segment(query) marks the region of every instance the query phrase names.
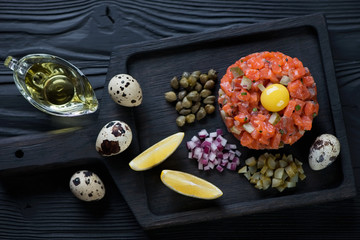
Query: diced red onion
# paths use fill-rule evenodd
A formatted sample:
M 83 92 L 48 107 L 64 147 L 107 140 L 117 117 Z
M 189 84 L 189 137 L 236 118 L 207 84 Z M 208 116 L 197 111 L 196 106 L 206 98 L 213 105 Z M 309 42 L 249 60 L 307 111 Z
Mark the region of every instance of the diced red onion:
M 229 144 L 230 149 L 235 150 L 233 149 L 237 149 L 237 148 L 236 144 Z
M 193 142 L 197 145 L 201 143 L 201 141 L 197 136 L 193 136 L 191 140 Z
M 216 168 L 220 173 L 226 168 L 230 170 L 235 171 L 240 164 L 240 158 L 241 152 L 237 148 L 236 144 L 227 143 L 227 139 L 223 137 L 223 133 L 222 129 L 218 129 L 214 132 L 209 132 L 204 129 L 199 131 L 197 136 L 193 136 L 190 141 L 186 142 L 186 146 L 189 151 L 188 158 L 192 159 L 196 159 L 198 162 L 198 169 L 206 171 Z
M 216 144 L 214 142 L 213 144 L 212 142 L 211 147 L 212 152 L 215 152 L 218 148 Z
M 212 170 L 215 166 L 212 162 L 209 162 L 208 165 Z
M 199 137 L 203 139 L 207 137 L 209 135 L 207 131 L 208 130 L 202 129 L 198 134 Z
M 210 138 L 216 138 L 218 136 L 217 132 L 211 132 L 209 135 Z
M 199 170 L 203 170 L 204 168 L 202 163 L 198 162 L 198 168 Z
M 217 164 L 216 169 L 220 172 L 222 172 L 224 169 L 222 166 L 218 165 Z
M 232 161 L 234 163 L 238 166 L 240 165 L 240 160 L 236 155 Z
M 201 145 L 203 147 L 207 146 L 210 147 L 212 143 L 213 142 L 207 141 L 206 140 L 202 142 Z
M 210 161 L 214 161 L 216 157 L 216 154 L 213 152 L 212 151 L 209 155 L 209 159 Z
M 226 160 L 222 160 L 220 164 L 221 166 L 225 167 L 227 165 L 228 161 Z
M 226 167 L 226 168 L 230 170 L 235 171 L 237 166 L 236 165 L 235 163 L 229 162 Z
M 209 159 L 203 159 L 205 158 L 201 159 L 201 163 L 204 165 L 207 165 L 209 161 L 207 160 Z
M 187 147 L 189 151 L 190 150 L 194 149 L 197 145 L 196 143 L 192 141 L 188 141 L 187 143 Z

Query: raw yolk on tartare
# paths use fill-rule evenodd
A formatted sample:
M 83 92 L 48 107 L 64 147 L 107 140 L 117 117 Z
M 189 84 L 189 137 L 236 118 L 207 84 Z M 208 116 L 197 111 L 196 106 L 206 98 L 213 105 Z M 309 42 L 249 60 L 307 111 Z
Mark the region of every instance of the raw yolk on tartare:
M 271 112 L 276 112 L 280 111 L 286 107 L 288 105 L 289 101 L 289 92 L 286 87 L 281 84 L 273 84 L 269 86 L 265 88 L 265 89 L 262 93 L 260 99 L 261 103 L 265 109 Z

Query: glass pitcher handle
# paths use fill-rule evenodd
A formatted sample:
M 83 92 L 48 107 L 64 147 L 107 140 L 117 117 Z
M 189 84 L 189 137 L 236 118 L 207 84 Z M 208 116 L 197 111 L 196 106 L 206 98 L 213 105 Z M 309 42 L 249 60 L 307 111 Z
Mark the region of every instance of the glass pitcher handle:
M 19 61 L 11 56 L 8 56 L 4 62 L 4 65 L 13 71 L 15 71 L 19 74 L 21 75 L 25 75 L 29 66 L 28 64 L 24 62 L 20 64 L 19 65 Z

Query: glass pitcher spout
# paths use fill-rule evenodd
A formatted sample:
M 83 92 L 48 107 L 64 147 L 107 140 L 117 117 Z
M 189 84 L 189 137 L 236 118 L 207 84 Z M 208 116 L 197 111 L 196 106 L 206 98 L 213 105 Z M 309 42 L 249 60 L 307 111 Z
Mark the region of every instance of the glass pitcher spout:
M 22 95 L 34 106 L 38 109 L 46 113 L 53 115 L 70 117 L 93 113 L 98 109 L 98 101 L 94 91 L 90 83 L 84 74 L 76 67 L 67 61 L 56 56 L 45 54 L 30 54 L 18 60 L 9 55 L 4 62 L 4 65 L 12 70 L 15 83 Z

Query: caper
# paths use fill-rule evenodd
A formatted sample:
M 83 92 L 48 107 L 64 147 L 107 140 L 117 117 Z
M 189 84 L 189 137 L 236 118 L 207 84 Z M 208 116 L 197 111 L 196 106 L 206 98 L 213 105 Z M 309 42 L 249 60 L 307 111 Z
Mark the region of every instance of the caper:
M 187 88 L 189 86 L 188 79 L 183 77 L 182 77 L 180 81 L 180 85 L 184 88 Z
M 208 72 L 208 75 L 209 79 L 216 80 L 217 78 L 217 73 L 214 69 L 210 69 Z
M 183 72 L 182 77 L 183 78 L 188 78 L 190 75 L 190 73 L 188 72 Z
M 195 120 L 195 115 L 194 114 L 190 114 L 185 117 L 186 121 L 186 123 L 193 123 Z
M 194 90 L 197 90 L 195 91 L 200 92 L 201 91 L 203 87 L 202 88 L 202 84 L 201 84 L 198 82 L 197 82 L 194 88 Z
M 215 82 L 212 80 L 210 80 L 206 82 L 204 86 L 204 89 L 213 89 L 215 85 Z
M 180 127 L 184 126 L 186 121 L 186 120 L 185 116 L 180 116 L 176 118 L 176 124 Z
M 187 123 L 192 123 L 197 120 L 200 120 L 206 117 L 206 115 L 211 114 L 216 110 L 214 104 L 216 100 L 215 95 L 213 95 L 213 91 L 215 87 L 215 83 L 217 79 L 217 73 L 214 69 L 210 69 L 207 73 L 202 73 L 198 70 L 190 73 L 188 72 L 183 72 L 181 77 L 174 76 L 170 81 L 170 85 L 174 91 L 170 91 L 164 94 L 167 101 L 172 102 L 176 102 L 175 107 L 176 110 L 180 116 L 176 120 L 176 124 L 180 127 L 184 126 Z
M 167 92 L 165 94 L 165 99 L 169 102 L 173 102 L 177 100 L 177 97 L 175 92 L 171 91 Z
M 190 91 L 192 92 L 188 93 L 186 97 L 191 101 L 199 101 L 200 99 L 200 94 L 196 91 Z
M 196 114 L 196 119 L 199 120 L 203 119 L 206 115 L 206 111 L 205 111 L 204 107 L 201 107 L 197 113 Z
M 215 96 L 213 95 L 206 97 L 203 101 L 204 104 L 214 104 L 215 100 Z
M 192 104 L 192 103 L 187 97 L 184 97 L 183 101 L 182 99 L 182 106 L 185 108 L 191 108 Z
M 182 102 L 180 101 L 179 100 L 176 104 L 175 109 L 179 112 L 182 108 L 183 110 Z
M 213 93 L 208 89 L 204 89 L 200 92 L 200 96 L 203 98 L 205 98 L 211 95 Z
M 201 71 L 198 70 L 193 72 L 190 74 L 198 79 L 201 74 Z
M 179 88 L 179 82 L 177 77 L 175 76 L 171 79 L 170 83 L 171 87 L 176 90 Z
M 185 96 L 186 96 L 187 92 L 186 90 L 182 90 L 184 91 L 180 91 L 178 94 L 178 98 L 181 102 Z
M 199 78 L 200 78 L 201 85 L 202 83 L 204 85 L 208 80 L 209 79 L 207 74 L 201 74 Z
M 195 76 L 191 75 L 190 77 L 189 75 L 188 82 L 188 83 L 190 87 L 194 87 L 195 86 L 197 82 L 197 78 Z
M 191 109 L 183 108 L 185 109 L 181 109 L 179 112 L 180 115 L 185 115 L 185 116 L 191 113 L 193 111 Z
M 196 113 L 199 109 L 201 106 L 201 102 L 197 102 L 194 104 L 193 105 L 191 108 L 191 112 L 193 113 Z
M 205 106 L 205 110 L 207 114 L 212 114 L 215 110 L 215 109 L 214 105 L 208 104 Z

